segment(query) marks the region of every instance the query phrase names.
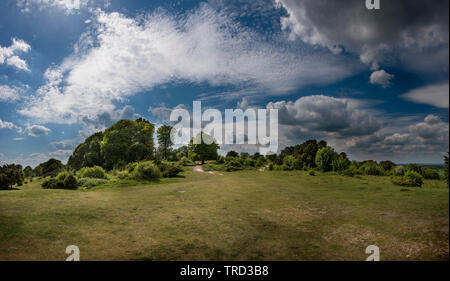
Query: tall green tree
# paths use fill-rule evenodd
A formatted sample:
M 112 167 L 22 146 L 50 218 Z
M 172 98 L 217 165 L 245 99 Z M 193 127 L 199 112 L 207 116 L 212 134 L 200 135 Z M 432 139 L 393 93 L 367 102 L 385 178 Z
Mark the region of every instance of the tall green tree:
M 167 125 L 165 125 L 158 128 L 157 132 L 158 148 L 163 156 L 164 159 L 168 159 L 169 153 L 173 144 L 173 140 L 172 127 Z
M 189 158 L 194 161 L 201 161 L 203 165 L 205 161 L 210 160 L 216 160 L 218 156 L 218 152 L 219 146 L 216 142 L 214 138 L 205 133 L 201 132 L 195 138 L 191 139 L 188 146 L 188 150 Z
M 7 164 L 0 167 L 0 189 L 11 189 L 15 184 L 19 185 L 19 186 L 23 184 L 24 176 L 23 172 L 22 167 L 21 165 L 11 164 Z

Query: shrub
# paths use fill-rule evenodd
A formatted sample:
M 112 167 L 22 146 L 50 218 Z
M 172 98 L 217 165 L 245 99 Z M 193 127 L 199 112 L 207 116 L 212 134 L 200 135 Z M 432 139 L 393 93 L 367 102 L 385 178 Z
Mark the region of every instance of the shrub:
M 273 171 L 274 170 L 274 166 L 273 163 L 270 163 L 268 168 L 269 168 L 270 171 Z
M 126 170 L 122 171 L 117 171 L 116 176 L 120 179 L 126 179 L 130 177 L 130 173 Z
M 109 181 L 105 179 L 95 178 L 79 178 L 78 181 L 78 185 L 83 187 L 87 187 L 87 188 L 95 186 L 106 183 Z
M 83 168 L 79 170 L 78 175 L 79 178 L 92 178 L 103 179 L 107 179 L 107 175 L 105 170 L 102 167 L 96 166 L 92 167 L 83 167 Z
M 178 175 L 183 170 L 179 166 L 172 163 L 162 163 L 159 165 L 158 166 L 163 177 L 174 177 Z
M 310 176 L 315 176 L 316 175 L 314 171 L 315 170 L 311 170 L 309 173 Z
M 76 189 L 77 187 L 77 181 L 74 175 L 70 172 L 65 171 L 60 173 L 54 178 L 47 178 L 42 182 L 41 186 L 46 189 Z
M 231 158 L 227 158 L 225 164 L 224 169 L 225 167 L 225 171 L 230 172 L 240 170 L 244 169 L 243 168 L 243 166 L 241 162 L 238 158 L 230 157 Z
M 424 174 L 423 168 L 420 165 L 416 164 L 410 164 L 406 166 L 406 171 L 413 171 L 423 176 Z
M 401 186 L 414 187 L 419 187 L 423 185 L 423 177 L 418 173 L 414 171 L 407 171 L 404 176 L 397 176 L 392 178 L 391 180 L 393 184 Z
M 160 168 L 151 162 L 142 162 L 137 164 L 137 165 L 131 174 L 131 176 L 135 179 L 142 179 L 146 180 L 159 178 L 161 175 Z
M 254 159 L 250 158 L 242 158 L 244 163 L 245 163 L 245 166 L 251 167 L 255 167 L 256 165 L 256 161 Z
M 403 176 L 405 173 L 405 168 L 402 166 L 397 166 L 395 169 L 395 175 L 398 176 Z
M 256 164 L 254 164 L 258 167 L 261 167 L 265 165 L 265 159 L 263 157 L 259 157 L 256 161 Z
M 300 158 L 296 158 L 294 162 L 294 167 L 292 167 L 296 170 L 303 170 L 301 169 L 305 168 L 305 166 L 303 162 Z
M 423 171 L 423 176 L 425 179 L 436 180 L 440 180 L 440 176 L 438 172 L 435 170 L 431 168 L 424 168 Z
M 217 164 L 221 164 L 225 163 L 225 157 L 221 156 L 218 156 L 216 162 Z
M 186 157 L 182 157 L 180 161 L 180 164 L 183 166 L 195 166 L 195 163 L 193 161 Z
M 384 169 L 379 165 L 373 162 L 367 162 L 360 167 L 360 168 L 364 174 L 369 175 L 377 176 L 381 176 L 384 175 Z
M 320 149 L 319 149 L 317 153 L 315 158 L 315 162 L 318 168 L 323 171 L 325 172 L 333 170 L 332 169 L 332 161 L 335 159 L 336 155 L 335 151 L 330 147 L 324 147 Z
M 352 169 L 347 169 L 343 171 L 340 173 L 344 176 L 353 177 L 355 176 L 355 171 Z
M 284 157 L 283 161 L 283 165 L 282 166 L 284 167 L 283 170 L 294 170 L 294 168 L 295 160 L 296 160 L 294 156 L 289 155 L 289 156 Z
M 348 164 L 348 160 L 344 158 L 341 156 L 338 157 L 332 161 L 332 165 L 333 171 L 340 172 L 342 172 L 348 169 L 349 165 Z

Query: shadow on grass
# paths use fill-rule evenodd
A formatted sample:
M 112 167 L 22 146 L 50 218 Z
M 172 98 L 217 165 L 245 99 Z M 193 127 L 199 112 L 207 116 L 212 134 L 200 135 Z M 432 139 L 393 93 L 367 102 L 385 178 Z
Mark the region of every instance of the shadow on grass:
M 4 189 L 0 189 L 0 191 L 8 191 L 21 190 L 21 189 L 14 187 L 12 188 Z

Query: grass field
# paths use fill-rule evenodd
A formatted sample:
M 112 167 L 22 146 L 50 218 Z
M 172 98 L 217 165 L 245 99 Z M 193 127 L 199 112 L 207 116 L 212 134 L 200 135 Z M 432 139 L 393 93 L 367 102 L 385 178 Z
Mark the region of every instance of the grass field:
M 88 190 L 43 190 L 36 180 L 16 190 L 0 191 L 0 260 L 66 260 L 65 248 L 69 245 L 77 245 L 80 249 L 81 260 L 354 260 L 361 261 L 366 259 L 365 248 L 371 244 L 380 247 L 381 260 L 449 260 L 449 190 L 444 182 L 429 181 L 421 188 L 404 188 L 392 185 L 389 177 L 371 177 L 351 178 L 328 174 L 309 175 L 305 172 L 273 172 L 247 171 L 215 174 L 186 171 L 181 178 L 165 179 L 154 183 L 114 182 Z

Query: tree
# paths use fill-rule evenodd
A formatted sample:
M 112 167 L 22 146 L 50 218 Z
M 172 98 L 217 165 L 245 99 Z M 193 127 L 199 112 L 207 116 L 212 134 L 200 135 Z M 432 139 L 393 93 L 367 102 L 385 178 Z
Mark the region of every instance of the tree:
M 385 160 L 387 161 L 381 161 L 380 164 L 383 168 L 385 171 L 389 171 L 396 166 L 396 164 L 389 160 Z
M 61 161 L 53 158 L 49 159 L 49 160 L 38 165 L 33 171 L 36 176 L 45 177 L 50 176 L 54 177 L 55 176 L 64 169 L 64 166 Z
M 332 163 L 333 161 L 337 156 L 336 152 L 330 147 L 325 147 L 318 150 L 316 155 L 315 162 L 318 168 L 323 171 L 325 172 L 333 170 L 332 169 Z
M 101 148 L 100 150 L 101 143 L 103 139 L 103 132 L 98 132 L 88 137 L 88 138 L 81 144 L 75 149 L 73 153 L 69 158 L 67 164 L 69 168 L 74 170 L 78 170 L 83 167 L 102 166 L 103 162 L 103 158 L 101 154 Z
M 141 118 L 140 118 L 135 121 L 127 120 L 121 120 L 105 130 L 100 146 L 100 150 L 103 160 L 103 167 L 107 169 L 111 169 L 117 166 L 126 163 L 134 162 L 140 160 L 150 159 L 153 155 L 153 141 L 154 125 L 147 121 Z
M 24 168 L 23 173 L 24 173 L 24 177 L 29 178 L 33 176 L 33 169 L 29 166 L 28 166 Z
M 23 184 L 24 176 L 23 172 L 22 167 L 21 165 L 11 164 L 7 164 L 0 167 L 0 189 L 12 189 L 13 186 L 17 184 L 19 186 Z
M 317 142 L 316 140 L 310 140 L 298 145 L 290 147 L 286 147 L 286 148 L 282 150 L 279 156 L 282 159 L 290 154 L 296 158 L 300 159 L 305 166 L 316 167 L 315 159 L 318 150 L 327 146 L 327 143 L 324 141 Z
M 173 140 L 172 142 L 173 136 L 172 131 L 173 127 L 165 125 L 158 128 L 157 132 L 157 136 L 159 149 L 162 153 L 164 159 L 167 159 L 172 145 L 173 145 Z
M 218 156 L 218 152 L 219 146 L 216 142 L 214 138 L 202 132 L 195 137 L 195 138 L 191 139 L 188 148 L 188 154 L 190 159 L 194 161 L 201 161 L 203 165 L 205 161 L 210 160 L 216 160 Z

